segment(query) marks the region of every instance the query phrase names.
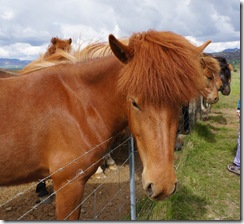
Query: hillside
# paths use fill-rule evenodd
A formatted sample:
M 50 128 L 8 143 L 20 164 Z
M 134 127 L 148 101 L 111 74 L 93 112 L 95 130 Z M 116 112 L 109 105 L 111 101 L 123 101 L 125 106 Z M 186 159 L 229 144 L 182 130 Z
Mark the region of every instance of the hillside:
M 31 62 L 32 61 L 27 60 L 11 59 L 4 58 L 0 58 L 0 68 L 1 68 L 9 70 L 17 70 L 21 69 Z M 221 52 L 211 53 L 213 56 L 218 56 L 225 57 L 229 63 L 232 63 L 237 60 L 240 60 L 240 49 L 234 48 L 236 49 L 225 49 L 225 50 Z
M 226 60 L 230 63 L 232 63 L 237 60 L 240 60 L 240 49 L 234 48 L 236 49 L 227 49 L 221 52 L 211 53 L 213 56 L 218 56 L 226 58 Z
M 6 69 L 9 70 L 17 70 L 21 69 L 25 66 L 31 62 L 32 61 L 27 60 L 11 59 L 4 58 L 0 58 L 0 68 Z

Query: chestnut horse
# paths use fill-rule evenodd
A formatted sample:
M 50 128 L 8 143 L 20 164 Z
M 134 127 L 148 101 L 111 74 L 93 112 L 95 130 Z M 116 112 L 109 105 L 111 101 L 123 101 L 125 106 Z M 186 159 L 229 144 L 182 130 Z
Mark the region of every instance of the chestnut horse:
M 65 38 L 64 40 L 57 37 L 53 37 L 51 40 L 51 43 L 48 48 L 45 54 L 44 54 L 43 58 L 46 58 L 56 53 L 57 49 L 60 49 L 66 52 L 70 52 L 71 51 L 71 47 L 72 39 L 70 38 L 66 40 Z
M 130 37 L 128 45 L 124 45 L 112 35 L 109 36 L 109 44 L 115 56 L 111 55 L 89 60 L 87 62 L 62 64 L 38 70 L 29 75 L 0 79 L 0 177 L 0 185 L 4 186 L 23 183 L 51 176 L 56 194 L 56 213 L 57 219 L 78 219 L 80 206 L 85 184 L 101 163 L 101 159 L 108 149 L 109 139 L 128 126 L 136 141 L 140 157 L 143 165 L 142 184 L 148 196 L 154 200 L 162 200 L 174 193 L 176 189 L 177 181 L 174 169 L 174 147 L 179 115 L 179 107 L 199 95 L 199 91 L 205 88 L 203 80 L 200 58 L 200 54 L 209 42 L 205 43 L 200 47 L 196 47 L 180 35 L 170 32 L 159 32 L 151 30 L 146 32 L 134 34 Z
M 6 78 L 10 77 L 17 76 L 17 74 L 13 72 L 3 69 L 0 69 L 0 78 Z
M 231 72 L 233 69 L 231 65 L 232 64 L 228 64 L 225 58 L 221 57 L 215 57 L 210 54 L 204 54 L 205 57 L 213 61 L 212 67 L 218 68 L 218 73 L 215 73 L 216 84 L 218 91 L 219 91 L 224 95 L 229 95 L 231 90 L 230 86 L 231 80 Z M 200 97 L 201 112 L 202 111 L 205 115 L 206 113 L 206 118 L 204 119 L 208 119 L 208 115 L 212 106 L 210 105 L 214 103 L 208 102 L 208 100 L 204 97 Z
M 67 63 L 68 60 L 73 62 L 74 58 L 69 54 L 64 54 L 72 52 L 71 51 L 71 46 L 72 40 L 71 38 L 67 39 L 62 39 L 55 37 L 53 37 L 49 46 L 47 50 L 44 55 L 40 55 L 40 57 L 27 65 L 18 73 L 21 74 L 25 74 L 30 73 L 39 69 L 42 69 L 44 64 L 47 66 L 51 66 L 57 63 Z M 66 55 L 66 58 L 62 56 L 63 54 Z M 70 55 L 67 60 L 67 56 L 68 55 Z

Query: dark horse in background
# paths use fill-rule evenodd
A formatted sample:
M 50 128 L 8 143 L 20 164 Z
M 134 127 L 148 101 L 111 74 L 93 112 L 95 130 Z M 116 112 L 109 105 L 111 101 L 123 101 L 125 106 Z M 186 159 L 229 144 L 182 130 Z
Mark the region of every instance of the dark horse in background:
M 221 89 L 220 90 L 223 95 L 229 95 L 231 91 L 230 85 L 231 81 L 231 71 L 233 71 L 232 65 L 228 63 L 226 59 L 224 57 L 212 56 L 219 62 L 221 69 L 219 75 L 221 79 L 222 83 Z

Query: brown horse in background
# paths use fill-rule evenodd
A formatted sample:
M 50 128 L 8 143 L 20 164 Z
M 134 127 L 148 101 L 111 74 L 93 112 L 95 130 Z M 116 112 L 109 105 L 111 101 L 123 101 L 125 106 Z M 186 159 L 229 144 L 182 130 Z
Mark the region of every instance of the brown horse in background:
M 212 69 L 214 76 L 217 89 L 224 95 L 229 95 L 230 91 L 231 73 L 232 66 L 228 64 L 227 63 L 225 59 L 221 57 L 214 57 L 210 54 L 203 54 L 206 60 L 207 60 L 211 63 L 209 64 Z M 204 113 L 202 114 L 206 114 L 206 118 L 204 119 L 208 119 L 208 115 L 210 111 L 211 107 L 211 103 L 212 104 L 217 102 L 209 102 L 207 98 L 203 96 L 200 97 L 200 101 L 201 111 Z
M 6 78 L 10 77 L 17 76 L 17 74 L 13 72 L 3 69 L 0 69 L 0 78 Z
M 205 79 L 205 85 L 206 83 L 205 89 L 201 92 L 201 96 L 206 100 L 206 102 L 213 104 L 217 102 L 219 100 L 218 93 L 222 85 L 222 82 L 219 76 L 220 68 L 218 61 L 211 56 L 210 56 L 206 54 L 202 54 L 201 59 L 201 63 L 203 71 L 204 71 L 203 74 L 205 74 L 207 79 Z M 216 98 L 213 97 L 216 96 Z
M 109 44 L 115 56 L 111 55 L 89 60 L 85 62 L 61 64 L 39 70 L 28 75 L 4 79 L 0 79 L 0 173 L 0 185 L 4 186 L 23 183 L 47 177 L 52 177 L 56 196 L 56 214 L 58 219 L 78 219 L 80 206 L 85 184 L 101 163 L 104 155 L 108 149 L 109 139 L 128 126 L 136 141 L 138 150 L 143 164 L 142 184 L 148 196 L 154 200 L 162 200 L 174 193 L 176 189 L 177 181 L 174 169 L 174 146 L 180 106 L 197 97 L 205 87 L 204 77 L 200 61 L 200 55 L 209 42 L 200 47 L 196 47 L 181 36 L 170 32 L 151 31 L 133 34 L 129 40 L 129 45 L 124 45 L 112 35 L 109 36 Z
M 71 50 L 71 46 L 72 40 L 71 38 L 67 39 L 64 39 L 64 40 L 57 37 L 54 37 L 51 39 L 51 43 L 48 48 L 45 54 L 44 54 L 43 58 L 46 58 L 56 53 L 57 49 L 60 49 L 66 52 L 70 52 Z
M 39 69 L 42 69 L 44 64 L 48 67 L 56 64 L 57 63 L 67 63 L 67 60 L 74 61 L 73 57 L 69 54 L 66 54 L 71 52 L 71 46 L 72 40 L 71 38 L 67 39 L 62 39 L 55 37 L 53 37 L 49 46 L 47 50 L 44 55 L 39 55 L 41 56 L 37 59 L 33 61 L 24 67 L 18 74 L 25 74 L 30 73 Z M 70 56 L 66 59 L 67 55 Z

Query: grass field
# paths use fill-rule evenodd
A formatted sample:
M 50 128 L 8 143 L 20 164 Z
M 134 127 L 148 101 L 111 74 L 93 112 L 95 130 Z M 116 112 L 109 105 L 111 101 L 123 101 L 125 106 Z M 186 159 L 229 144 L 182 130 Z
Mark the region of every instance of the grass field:
M 227 165 L 233 161 L 236 152 L 237 144 L 237 138 L 239 126 L 239 120 L 236 113 L 237 102 L 240 97 L 240 68 L 235 66 L 235 72 L 232 73 L 231 92 L 230 96 L 224 96 L 220 94 L 220 99 L 218 103 L 212 106 L 210 115 L 208 121 L 198 121 L 190 135 L 185 138 L 184 146 L 182 150 L 175 153 L 175 163 L 177 176 L 179 183 L 177 192 L 171 197 L 162 202 L 150 202 L 151 212 L 147 217 L 141 217 L 141 219 L 156 220 L 240 220 L 241 216 L 240 203 L 240 176 L 230 173 L 227 169 Z

